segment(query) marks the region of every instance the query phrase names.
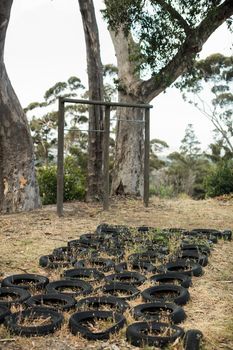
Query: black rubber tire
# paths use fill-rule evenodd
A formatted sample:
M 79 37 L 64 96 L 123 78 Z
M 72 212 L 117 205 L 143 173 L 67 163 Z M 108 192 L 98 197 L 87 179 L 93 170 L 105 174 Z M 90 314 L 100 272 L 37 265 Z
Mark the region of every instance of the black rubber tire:
M 167 233 L 172 233 L 187 234 L 189 231 L 187 229 L 181 228 L 165 228 L 161 231 Z
M 102 251 L 103 251 L 115 262 L 117 263 L 123 259 L 124 257 L 124 250 L 121 248 L 110 248 L 106 247 L 105 249 L 103 246 Z
M 47 294 L 48 293 L 52 293 L 52 294 L 56 293 L 60 293 L 69 295 L 73 296 L 84 295 L 90 294 L 93 290 L 92 286 L 87 282 L 82 280 L 76 279 L 71 280 L 65 279 L 67 280 L 61 280 L 50 282 L 46 287 Z M 78 291 L 71 292 L 67 292 L 66 293 L 65 288 L 77 290 L 78 288 Z
M 181 273 L 185 275 L 198 277 L 202 275 L 203 275 L 203 270 L 200 264 L 197 263 L 192 261 L 188 261 L 184 259 L 177 259 L 176 261 L 172 262 L 170 262 L 159 267 L 158 266 L 158 271 L 163 272 L 177 272 Z
M 100 296 L 98 297 L 89 297 L 79 300 L 76 305 L 76 309 L 78 309 L 83 310 L 86 306 L 89 310 L 91 308 L 95 309 L 102 305 L 108 306 L 112 309 L 108 311 L 116 311 L 120 313 L 124 313 L 129 307 L 129 305 L 126 301 L 114 296 Z
M 218 238 L 221 238 L 221 231 L 214 229 L 198 228 L 196 229 L 194 229 L 190 231 L 191 236 L 193 234 L 194 234 L 206 236 L 208 239 L 211 235 L 216 237 Z
M 179 306 L 173 303 L 160 302 L 156 302 L 154 303 L 148 303 L 142 304 L 135 306 L 132 310 L 133 317 L 137 320 L 151 321 L 160 322 L 161 320 L 161 310 L 163 311 L 167 311 L 169 312 L 168 317 L 168 322 L 171 323 L 177 324 L 182 322 L 186 319 L 186 315 L 182 307 Z
M 114 237 L 115 236 L 131 236 L 131 234 L 130 230 L 127 226 L 119 225 L 109 225 L 105 223 L 98 225 L 95 232 L 99 235 L 104 235 L 105 237 L 109 235 Z
M 82 246 L 81 241 L 80 243 L 80 239 L 74 239 L 67 242 L 68 249 L 69 248 L 70 249 L 76 246 Z
M 232 231 L 230 230 L 225 230 L 223 231 L 222 232 L 222 237 L 224 240 L 228 240 L 231 241 L 232 239 Z
M 211 252 L 209 247 L 206 245 L 201 245 L 185 243 L 182 243 L 180 247 L 182 251 L 187 250 L 192 250 L 197 252 L 201 254 L 211 255 L 210 254 Z
M 137 272 L 129 271 L 123 271 L 125 272 L 117 273 L 106 276 L 106 281 L 111 282 L 115 282 L 128 283 L 131 285 L 135 286 L 139 286 L 143 284 L 146 280 L 146 277 L 141 274 Z
M 76 300 L 71 296 L 66 294 L 54 293 L 56 294 L 49 293 L 51 294 L 43 294 L 35 295 L 26 300 L 24 303 L 27 307 L 37 307 L 39 306 L 45 308 L 49 308 L 62 311 L 68 311 L 74 308 L 76 304 Z
M 3 305 L 0 305 L 0 324 L 4 322 L 6 316 L 10 315 L 11 313 L 9 308 Z
M 89 265 L 93 266 L 92 267 L 97 269 L 101 271 L 107 272 L 114 268 L 115 267 L 115 263 L 111 259 L 97 258 L 93 258 L 86 260 L 81 260 L 77 261 L 74 265 L 75 268 L 85 268 Z
M 74 263 L 74 261 L 73 260 L 68 262 L 69 261 L 64 260 L 64 258 L 63 257 L 60 261 L 55 255 L 50 254 L 50 255 L 41 256 L 39 259 L 39 265 L 42 267 L 50 269 L 55 269 L 71 267 Z
M 215 244 L 219 243 L 218 242 L 218 237 L 217 237 L 214 235 L 210 235 L 208 238 L 209 242 Z
M 17 335 L 29 337 L 32 336 L 37 336 L 46 335 L 54 332 L 62 326 L 63 320 L 63 315 L 54 310 L 45 308 L 35 307 L 37 308 L 32 308 L 12 314 L 6 317 L 4 324 L 11 333 Z M 28 317 L 32 317 L 35 319 L 43 317 L 45 319 L 49 317 L 51 318 L 51 322 L 49 324 L 36 326 L 21 326 L 19 322 L 23 319 L 27 319 Z
M 76 279 L 91 278 L 87 280 L 90 284 L 90 282 L 100 281 L 104 279 L 105 277 L 104 273 L 101 272 L 96 269 L 88 268 L 79 268 L 75 269 L 65 270 L 63 274 L 64 277 L 70 279 Z
M 14 305 L 18 305 L 23 303 L 26 300 L 31 297 L 31 295 L 26 289 L 15 287 L 1 287 L 0 290 L 0 305 L 7 306 L 5 307 L 10 307 Z M 15 298 L 11 300 L 1 300 L 1 297 L 5 297 L 6 296 L 10 296 Z
M 68 250 L 69 248 L 73 257 L 78 258 L 84 257 L 88 255 L 88 246 L 82 243 L 81 243 L 79 239 L 75 239 L 67 242 Z
M 129 255 L 127 260 L 130 262 L 134 262 L 140 260 L 149 263 L 154 263 L 160 261 L 161 258 L 163 257 L 162 254 L 157 251 L 146 251 L 148 252 L 140 253 L 136 253 Z
M 87 253 L 85 257 L 85 255 L 81 255 L 85 258 L 87 255 L 88 254 L 89 256 L 93 256 L 94 253 L 94 256 L 98 256 L 99 252 L 100 252 L 103 245 L 103 243 L 96 240 L 91 240 L 93 241 L 89 241 L 89 243 L 85 242 L 87 243 L 81 243 L 84 244 L 86 247 L 86 251 Z
M 49 283 L 49 279 L 46 277 L 41 275 L 33 274 L 15 274 L 17 275 L 12 275 L 7 277 L 2 280 L 2 286 L 7 287 L 16 287 L 26 289 L 28 290 L 33 289 L 39 290 L 44 289 L 47 284 Z
M 168 272 L 170 273 L 157 274 L 150 277 L 150 280 L 156 282 L 163 284 L 164 283 L 169 282 L 169 284 L 172 284 L 173 281 L 178 281 L 178 282 L 181 286 L 185 288 L 189 288 L 192 284 L 192 281 L 190 276 L 185 275 L 181 273 L 172 272 Z
M 79 239 L 81 244 L 82 243 L 89 245 L 92 245 L 92 243 L 97 244 L 101 244 L 102 241 L 103 243 L 103 236 L 102 239 L 93 233 L 85 233 L 79 236 L 81 237 Z
M 152 263 L 141 260 L 137 260 L 130 263 L 130 266 L 132 270 L 139 270 L 140 272 L 147 273 L 156 272 L 156 268 Z
M 184 347 L 184 350 L 198 350 L 200 349 L 201 341 L 203 337 L 203 335 L 201 331 L 194 329 L 192 329 L 187 331 L 186 330 L 183 343 Z
M 180 254 L 179 253 L 179 258 L 184 259 L 189 259 L 194 261 L 201 265 L 203 267 L 207 266 L 208 262 L 208 258 L 207 255 L 196 252 L 198 251 L 192 250 L 182 250 Z
M 79 268 L 86 269 L 87 269 L 88 260 L 81 259 L 83 260 L 79 260 L 74 263 L 74 268 L 77 269 L 81 269 Z
M 120 273 L 128 269 L 127 262 L 122 262 L 120 263 L 116 265 L 115 265 L 114 269 L 116 273 Z
M 200 228 L 202 229 L 192 229 L 194 230 L 190 231 L 189 236 L 198 237 L 200 237 L 204 239 L 208 239 L 210 243 L 214 243 L 215 245 L 218 241 L 218 238 L 222 238 L 222 232 L 214 229 L 204 229 Z
M 184 333 L 183 329 L 177 326 L 164 323 L 150 322 L 137 322 L 129 325 L 126 331 L 126 336 L 128 341 L 133 345 L 138 347 L 149 346 L 162 347 L 168 344 L 174 342 L 178 338 L 182 337 Z M 157 332 L 160 331 L 165 331 L 163 330 L 167 328 L 173 329 L 176 332 L 170 336 L 152 336 L 145 333 L 153 330 Z
M 53 250 L 52 255 L 53 255 L 59 259 L 63 259 L 70 258 L 70 257 L 72 254 L 72 253 L 69 247 L 67 246 L 61 246 L 63 247 L 58 247 Z
M 143 300 L 152 302 L 159 301 L 170 302 L 174 303 L 178 305 L 184 305 L 189 301 L 190 297 L 190 295 L 187 289 L 181 286 L 174 285 L 170 284 L 162 284 L 158 286 L 154 286 L 146 289 L 141 293 Z M 169 293 L 173 293 L 177 295 L 174 296 L 170 298 Z M 165 294 L 165 296 L 161 297 L 160 295 L 161 293 Z M 169 295 L 166 297 L 166 293 Z
M 141 227 L 137 227 L 137 231 L 140 233 L 145 233 L 152 232 L 157 233 L 158 231 L 158 229 L 154 227 L 146 226 L 139 226 Z
M 105 340 L 109 339 L 111 334 L 114 334 L 124 327 L 126 321 L 125 317 L 121 314 L 109 311 L 97 311 L 94 310 L 90 311 L 77 312 L 70 317 L 69 323 L 69 327 L 72 333 L 72 334 L 76 335 L 77 333 L 82 335 L 84 337 L 89 340 Z M 84 322 L 90 321 L 94 319 L 109 319 L 109 317 L 113 319 L 115 323 L 114 325 L 102 332 L 98 332 L 94 333 L 89 330 L 83 323 Z
M 140 291 L 135 287 L 129 284 L 117 282 L 113 283 L 114 282 L 107 284 L 98 289 L 97 291 L 101 290 L 104 294 L 108 294 L 113 295 L 118 291 L 128 292 L 128 294 L 129 295 L 120 297 L 118 295 L 117 297 L 124 300 L 131 300 L 136 298 L 140 295 Z

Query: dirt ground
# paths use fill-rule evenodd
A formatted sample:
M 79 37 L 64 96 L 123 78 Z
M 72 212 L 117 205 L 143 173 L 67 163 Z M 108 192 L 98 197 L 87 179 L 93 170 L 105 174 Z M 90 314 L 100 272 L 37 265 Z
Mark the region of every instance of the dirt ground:
M 132 199 L 113 200 L 109 212 L 103 212 L 101 205 L 76 202 L 65 204 L 64 217 L 58 219 L 55 206 L 46 206 L 41 209 L 32 212 L 7 215 L 0 216 L 0 280 L 7 275 L 18 273 L 37 273 L 46 275 L 53 279 L 57 277 L 53 273 L 44 270 L 38 266 L 38 260 L 41 255 L 49 254 L 55 247 L 64 246 L 68 240 L 78 238 L 80 234 L 94 231 L 98 224 L 105 222 L 111 224 L 121 224 L 131 226 L 147 225 L 161 228 L 178 227 L 189 229 L 198 228 L 233 229 L 233 201 L 213 200 L 195 201 L 187 198 L 170 200 L 163 200 L 156 198 L 151 198 L 149 208 L 144 208 L 140 200 Z M 186 330 L 192 328 L 200 329 L 203 333 L 205 341 L 202 348 L 206 350 L 233 349 L 233 270 L 232 266 L 233 242 L 225 241 L 220 241 L 215 245 L 204 274 L 201 278 L 193 278 L 193 285 L 190 289 L 191 301 L 184 307 L 188 316 L 186 321 L 181 325 Z M 138 349 L 125 342 L 124 337 L 116 336 L 112 337 L 109 342 L 88 342 L 79 337 L 71 336 L 66 323 L 61 330 L 50 336 L 26 339 L 26 338 L 11 336 L 4 327 L 0 325 L 0 349 L 16 350 L 39 349 L 63 350 L 90 349 L 120 350 L 127 349 Z M 181 350 L 181 344 L 176 344 L 170 349 Z M 71 315 L 67 314 L 66 319 Z

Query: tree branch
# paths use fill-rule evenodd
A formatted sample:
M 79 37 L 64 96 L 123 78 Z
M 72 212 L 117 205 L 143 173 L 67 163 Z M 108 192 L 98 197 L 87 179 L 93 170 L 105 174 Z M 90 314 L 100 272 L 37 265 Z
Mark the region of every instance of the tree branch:
M 126 37 L 122 28 L 120 27 L 116 33 L 110 29 L 110 33 L 113 44 L 115 49 L 117 60 L 118 71 L 119 83 L 121 89 L 126 89 L 130 88 L 130 92 L 137 95 L 138 87 L 140 88 L 142 80 L 140 78 L 139 73 L 140 72 L 136 73 L 136 63 L 130 58 L 130 54 L 137 45 L 133 39 L 132 35 L 130 34 Z
M 154 76 L 148 80 L 141 83 L 141 94 L 143 97 L 143 101 L 149 102 L 163 91 L 167 87 L 171 85 L 175 80 L 187 70 L 188 65 L 193 58 L 197 53 L 201 51 L 203 45 L 214 31 L 222 24 L 225 20 L 233 15 L 233 0 L 226 0 L 219 6 L 211 9 L 203 21 L 194 29 L 189 34 L 177 53 L 167 65 L 158 73 Z
M 184 30 L 187 35 L 190 33 L 191 29 L 191 28 L 186 21 L 178 11 L 173 7 L 165 1 L 163 0 L 154 0 L 151 2 L 154 2 L 158 4 L 166 11 L 170 14 L 172 18 L 177 20 L 178 21 L 180 25 Z
M 226 142 L 230 149 L 232 153 L 233 151 L 233 147 L 231 142 L 228 136 L 227 137 L 227 132 L 225 131 L 223 126 L 222 126 L 220 121 L 218 117 L 215 112 L 216 111 L 212 111 L 212 114 L 209 114 L 205 109 L 205 104 L 202 98 L 197 94 L 195 94 L 203 105 L 203 108 L 201 108 L 197 105 L 194 106 L 206 117 L 206 118 L 210 120 L 215 127 L 222 136 L 223 138 Z

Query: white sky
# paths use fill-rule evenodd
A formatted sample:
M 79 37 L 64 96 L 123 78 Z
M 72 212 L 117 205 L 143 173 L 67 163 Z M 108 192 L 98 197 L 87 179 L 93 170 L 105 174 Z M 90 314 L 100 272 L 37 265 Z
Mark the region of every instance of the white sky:
M 86 65 L 86 56 L 84 36 L 79 8 L 77 0 L 14 0 L 5 48 L 5 62 L 10 79 L 14 88 L 23 107 L 27 106 L 31 102 L 42 100 L 45 91 L 57 82 L 66 80 L 71 76 L 75 75 L 79 77 L 84 85 L 87 86 Z M 191 122 L 194 126 L 195 132 L 204 150 L 211 141 L 213 125 L 190 105 L 182 100 L 181 94 L 176 89 L 167 89 L 166 93 L 159 95 L 152 103 L 154 107 L 151 113 L 151 138 L 159 138 L 167 142 L 170 147 L 168 153 L 178 149 L 186 127 Z M 220 52 L 227 55 L 231 54 L 233 38 L 223 25 L 211 37 L 205 45 L 201 54 L 203 58 L 215 52 Z M 116 63 L 113 47 L 108 31 L 99 11 L 103 0 L 94 0 L 99 27 L 101 46 L 102 63 Z

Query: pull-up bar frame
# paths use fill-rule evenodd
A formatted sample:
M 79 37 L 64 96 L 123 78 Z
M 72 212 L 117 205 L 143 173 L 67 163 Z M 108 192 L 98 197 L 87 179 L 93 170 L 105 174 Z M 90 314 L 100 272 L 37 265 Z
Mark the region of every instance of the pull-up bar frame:
M 104 178 L 103 185 L 103 210 L 109 210 L 109 146 L 110 124 L 110 115 L 111 107 L 122 107 L 141 108 L 145 110 L 144 121 L 145 138 L 144 143 L 144 189 L 143 198 L 144 206 L 148 208 L 149 200 L 149 163 L 150 141 L 150 109 L 154 106 L 147 104 L 139 104 L 121 103 L 100 101 L 88 100 L 65 98 L 60 97 L 58 103 L 59 103 L 58 120 L 58 146 L 57 169 L 57 213 L 59 217 L 63 216 L 63 201 L 64 179 L 64 145 L 65 107 L 64 109 L 65 103 L 72 103 L 92 105 L 98 105 L 105 106 L 104 128 L 103 149 L 103 174 Z

